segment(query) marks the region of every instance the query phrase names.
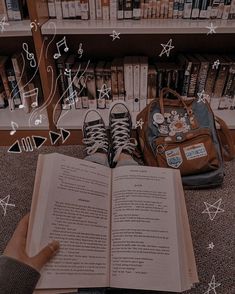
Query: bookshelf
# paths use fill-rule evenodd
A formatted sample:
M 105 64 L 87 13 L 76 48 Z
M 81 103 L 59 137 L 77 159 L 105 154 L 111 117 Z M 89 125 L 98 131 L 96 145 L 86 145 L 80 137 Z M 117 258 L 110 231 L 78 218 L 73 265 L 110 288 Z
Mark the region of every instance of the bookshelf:
M 18 22 L 12 22 L 0 36 L 0 54 L 7 52 L 12 53 L 26 41 L 34 48 L 36 57 L 40 62 L 39 71 L 43 94 L 43 102 L 46 106 L 44 113 L 46 118 L 41 126 L 27 126 L 28 115 L 21 112 L 9 113 L 6 108 L 0 112 L 0 136 L 2 145 L 10 145 L 18 138 L 27 135 L 39 135 L 48 137 L 48 130 L 56 131 L 60 128 L 71 130 L 71 135 L 65 144 L 79 144 L 82 140 L 82 120 L 85 110 L 71 110 L 65 113 L 57 104 L 60 97 L 57 87 L 51 97 L 51 85 L 55 85 L 56 76 L 51 74 L 49 67 L 56 73 L 56 63 L 52 56 L 56 51 L 55 44 L 65 35 L 70 49 L 69 53 L 76 52 L 79 43 L 82 43 L 86 59 L 93 57 L 98 59 L 129 55 L 145 55 L 151 58 L 158 56 L 161 51 L 160 44 L 166 42 L 172 37 L 175 48 L 180 52 L 221 53 L 235 53 L 235 20 L 198 20 L 152 19 L 111 21 L 89 20 L 65 20 L 49 19 L 47 1 L 41 0 L 27 1 L 30 19 Z M 234 110 L 216 110 L 215 113 L 226 121 L 231 129 L 235 140 L 235 115 Z M 19 128 L 14 136 L 8 135 L 11 128 L 10 122 L 13 117 L 19 121 Z M 216 34 L 207 35 L 208 29 L 206 28 L 212 22 L 216 27 Z M 120 39 L 113 41 L 110 35 L 114 29 L 120 33 Z M 40 24 L 36 31 L 30 28 L 30 21 L 35 21 Z M 108 122 L 108 110 L 101 110 L 107 126 Z M 133 125 L 135 125 L 136 113 L 133 113 Z M 55 26 L 51 25 L 52 21 Z

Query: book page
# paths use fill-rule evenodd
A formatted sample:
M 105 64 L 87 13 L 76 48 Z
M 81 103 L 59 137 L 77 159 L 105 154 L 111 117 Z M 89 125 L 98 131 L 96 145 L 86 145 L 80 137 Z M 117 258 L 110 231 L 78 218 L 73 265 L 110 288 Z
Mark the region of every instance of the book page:
M 117 287 L 139 289 L 167 291 L 176 291 L 180 292 L 182 287 L 181 282 L 177 235 L 176 212 L 176 208 L 174 190 L 174 171 L 169 169 L 140 166 L 127 166 L 116 168 L 113 172 L 112 203 L 111 265 L 111 287 Z
M 31 239 L 29 243 L 29 254 L 34 255 L 43 247 L 53 240 L 58 240 L 60 243 L 60 249 L 57 255 L 53 257 L 52 261 L 45 266 L 42 272 L 42 276 L 37 285 L 38 289 L 53 288 L 102 287 L 108 286 L 109 279 L 110 229 L 110 213 L 111 171 L 107 167 L 86 161 L 57 154 L 52 154 L 48 155 L 43 155 L 43 167 L 38 195 L 34 195 L 37 203 L 32 226 Z

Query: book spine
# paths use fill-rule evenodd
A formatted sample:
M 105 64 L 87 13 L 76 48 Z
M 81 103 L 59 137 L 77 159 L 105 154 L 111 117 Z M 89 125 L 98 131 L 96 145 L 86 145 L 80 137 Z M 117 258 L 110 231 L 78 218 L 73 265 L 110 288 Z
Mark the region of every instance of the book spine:
M 75 0 L 75 4 L 76 18 L 81 19 L 81 5 L 80 0 Z
M 148 83 L 147 85 L 148 79 L 148 63 L 147 58 L 141 57 L 140 70 L 140 111 L 144 109 L 147 103 L 147 99 Z
M 223 14 L 225 4 L 224 6 L 224 3 L 226 1 L 222 0 L 221 0 L 218 8 L 217 19 L 221 19 Z
M 227 78 L 229 70 L 229 64 L 220 64 L 220 68 L 218 74 L 218 75 L 215 82 L 214 91 L 213 95 L 217 98 L 222 97 L 223 92 L 225 87 L 225 85 Z
M 147 19 L 148 15 L 148 10 L 149 0 L 144 0 L 143 11 L 143 18 L 146 19 Z
M 48 0 L 48 8 L 49 16 L 50 18 L 54 18 L 56 17 L 56 13 L 55 2 L 54 0 Z
M 168 18 L 169 3 L 169 0 L 165 0 L 164 3 L 164 17 L 165 19 Z
M 193 1 L 189 0 L 186 0 L 184 4 L 183 18 L 188 19 L 191 17 L 192 10 L 193 6 Z
M 89 4 L 88 0 L 80 0 L 81 6 L 81 19 L 84 20 L 88 20 L 89 18 Z
M 126 98 L 125 96 L 126 102 L 130 111 L 133 111 L 133 101 L 134 97 L 133 92 L 133 68 L 132 63 L 128 62 L 129 63 L 124 64 L 124 80 L 125 84 Z
M 200 13 L 199 14 L 199 18 L 201 19 L 205 19 L 207 18 L 207 14 L 208 0 L 202 0 Z
M 188 90 L 189 89 L 190 77 L 191 72 L 192 62 L 188 61 L 189 62 L 186 62 L 184 74 L 184 79 L 183 84 L 182 91 L 181 95 L 186 98 L 187 98 Z
M 11 93 L 12 98 L 13 98 L 14 105 L 17 109 L 22 102 L 20 96 L 19 91 L 16 80 L 15 75 L 13 69 L 8 69 L 6 70 L 7 74 L 7 77 L 9 86 Z
M 235 93 L 232 86 L 235 79 L 235 65 L 234 63 L 230 63 L 228 76 L 224 91 L 223 95 L 225 96 L 232 97 L 234 94 Z
M 155 68 L 151 66 L 150 66 L 148 70 L 148 75 L 147 80 L 148 78 L 147 87 L 147 103 L 148 105 L 151 101 L 157 97 L 157 73 Z
M 190 79 L 188 93 L 187 97 L 195 97 L 196 87 L 197 80 L 200 67 L 200 64 L 198 63 L 196 64 L 192 64 Z
M 87 88 L 86 81 L 87 83 L 87 78 L 86 73 L 84 76 L 84 74 L 80 76 L 80 83 L 81 91 L 80 89 L 81 94 L 82 104 L 82 108 L 87 109 L 89 108 L 89 104 L 88 97 Z
M 115 63 L 113 62 L 111 66 L 111 84 L 113 101 L 114 101 L 118 100 L 118 82 L 117 69 Z
M 6 6 L 8 18 L 8 20 L 12 21 L 10 20 L 14 20 L 13 13 L 12 4 L 11 0 L 6 0 L 5 4 L 6 2 Z
M 111 71 L 111 63 L 108 67 L 107 69 L 107 66 L 106 66 L 104 78 L 104 81 L 107 88 L 110 89 L 109 95 L 107 96 L 106 94 L 105 101 L 105 105 L 107 109 L 109 109 L 112 102 L 112 88 Z
M 75 5 L 75 1 L 73 0 L 72 1 L 70 0 L 69 3 L 69 17 L 72 18 L 76 18 L 76 12 Z
M 139 112 L 140 110 L 140 65 L 138 61 L 138 58 L 136 58 L 132 61 L 134 61 L 133 66 L 133 93 L 134 97 L 133 102 L 133 111 L 135 112 Z
M 141 18 L 141 1 L 139 0 L 133 0 L 133 19 L 136 19 L 137 20 Z
M 180 0 L 179 2 L 178 11 L 178 18 L 182 18 L 183 17 L 184 5 L 184 0 Z
M 64 19 L 69 18 L 69 0 L 62 0 L 62 14 Z
M 109 20 L 110 16 L 109 15 L 109 9 L 110 11 L 109 4 L 109 0 L 103 0 L 101 1 L 102 5 L 102 12 L 103 20 Z
M 56 17 L 59 21 L 60 20 L 63 18 L 62 5 L 61 0 L 55 0 Z
M 212 6 L 211 12 L 211 16 L 210 16 L 212 19 L 217 18 L 218 10 L 220 2 L 220 0 L 214 0 Z
M 173 18 L 173 10 L 174 0 L 169 0 L 169 5 L 168 14 L 168 18 L 171 19 Z
M 95 20 L 96 18 L 96 13 L 95 0 L 89 0 L 89 15 L 91 20 Z
M 96 12 L 96 19 L 102 19 L 102 5 L 101 0 L 95 0 Z
M 132 0 L 124 0 L 124 19 L 131 19 L 132 17 Z
M 223 11 L 222 18 L 223 20 L 227 20 L 229 18 L 229 14 L 231 5 L 231 0 L 225 0 L 224 10 Z
M 125 99 L 125 94 L 124 77 L 124 71 L 123 64 L 118 64 L 117 67 L 117 72 L 118 88 L 118 99 L 124 101 Z
M 118 4 L 117 11 L 117 19 L 124 19 L 124 0 L 116 0 L 118 1 L 117 4 Z
M 193 19 L 197 19 L 199 17 L 200 9 L 200 0 L 197 0 L 193 2 L 193 5 L 191 17 Z
M 110 20 L 116 20 L 117 18 L 117 6 L 118 0 L 110 0 Z
M 0 0 L 0 19 L 4 18 L 5 16 L 5 20 L 8 20 L 7 10 L 6 7 L 5 0 Z
M 7 97 L 5 92 L 3 84 L 0 78 L 0 108 L 5 108 L 7 105 L 6 100 L 7 102 Z
M 201 64 L 198 76 L 197 85 L 196 89 L 197 93 L 201 93 L 204 90 L 206 82 L 209 66 L 209 63 L 207 62 L 201 62 Z
M 160 5 L 160 19 L 163 19 L 164 17 L 164 0 L 161 0 Z
M 97 102 L 101 104 L 98 106 L 100 108 L 104 108 L 105 106 L 105 99 L 96 99 L 96 83 L 94 69 L 90 70 L 87 72 L 86 77 L 87 77 L 86 82 L 87 92 L 89 109 L 97 109 L 97 104 Z M 101 105 L 104 107 L 100 107 L 100 105 Z
M 173 18 L 178 18 L 179 6 L 179 1 L 178 0 L 174 0 L 173 11 Z
M 105 95 L 103 98 L 100 91 L 102 88 L 104 84 L 103 69 L 103 67 L 99 66 L 99 67 L 95 69 L 95 77 L 96 89 L 97 107 L 100 109 L 104 109 L 105 107 Z
M 153 0 L 152 3 L 152 13 L 151 18 L 154 19 L 156 18 L 156 14 L 157 0 Z
M 231 5 L 229 15 L 229 19 L 234 19 L 235 17 L 235 0 L 232 0 L 231 3 Z
M 212 96 L 214 88 L 216 78 L 218 70 L 218 69 L 214 68 L 216 67 L 213 68 L 213 64 L 214 63 L 210 64 L 207 78 L 205 88 L 206 95 L 207 93 L 210 96 Z
M 152 12 L 153 2 L 154 1 L 150 0 L 149 1 L 147 9 L 147 18 L 150 19 L 152 18 Z

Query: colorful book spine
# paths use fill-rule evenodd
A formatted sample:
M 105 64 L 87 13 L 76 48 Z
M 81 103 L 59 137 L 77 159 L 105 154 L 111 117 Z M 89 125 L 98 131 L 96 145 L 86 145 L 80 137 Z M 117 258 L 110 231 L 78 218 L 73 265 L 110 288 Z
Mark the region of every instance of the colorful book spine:
M 109 10 L 109 0 L 103 0 L 101 1 L 102 7 L 102 12 L 103 20 L 108 20 L 110 19 L 109 12 L 110 8 Z

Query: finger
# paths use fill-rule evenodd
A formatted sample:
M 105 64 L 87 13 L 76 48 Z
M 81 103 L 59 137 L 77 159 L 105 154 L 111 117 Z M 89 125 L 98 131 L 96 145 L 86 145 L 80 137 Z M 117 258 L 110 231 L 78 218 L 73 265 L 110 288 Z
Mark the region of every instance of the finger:
M 29 213 L 27 214 L 22 218 L 18 224 L 16 229 L 14 233 L 14 236 L 17 236 L 21 238 L 26 238 L 27 234 L 29 219 Z
M 35 267 L 39 270 L 55 255 L 59 248 L 59 242 L 57 241 L 53 241 L 45 247 L 35 256 L 32 259 L 33 262 Z

